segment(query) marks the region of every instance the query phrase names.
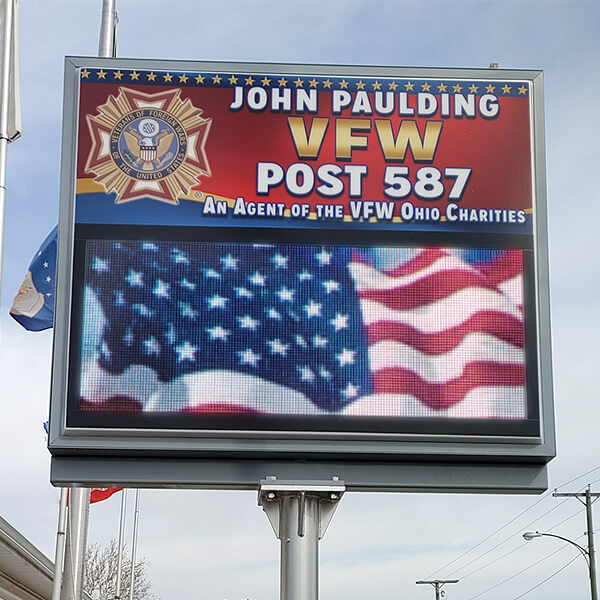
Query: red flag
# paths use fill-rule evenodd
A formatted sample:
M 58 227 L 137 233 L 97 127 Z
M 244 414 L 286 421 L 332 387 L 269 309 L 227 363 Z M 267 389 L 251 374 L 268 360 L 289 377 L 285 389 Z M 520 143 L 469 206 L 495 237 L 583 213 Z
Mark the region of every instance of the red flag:
M 92 488 L 90 495 L 90 504 L 104 500 L 108 498 L 113 495 L 113 494 L 122 490 L 122 488 Z

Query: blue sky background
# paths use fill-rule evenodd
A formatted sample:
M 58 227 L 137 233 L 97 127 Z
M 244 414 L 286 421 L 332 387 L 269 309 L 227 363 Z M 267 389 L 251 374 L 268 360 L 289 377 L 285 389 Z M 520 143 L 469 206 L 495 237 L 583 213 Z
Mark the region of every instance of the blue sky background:
M 549 465 L 551 488 L 600 466 L 597 440 L 600 423 L 597 386 L 600 282 L 597 253 L 600 212 L 597 177 L 599 153 L 598 99 L 600 95 L 600 2 L 556 1 L 353 1 L 245 1 L 119 0 L 119 53 L 120 57 L 413 66 L 484 67 L 496 61 L 504 68 L 544 69 L 554 379 L 559 457 Z M 53 555 L 59 493 L 48 484 L 49 462 L 42 428 L 48 409 L 51 333 L 25 333 L 6 314 L 35 249 L 57 222 L 64 55 L 95 55 L 97 51 L 101 0 L 20 0 L 20 28 L 23 137 L 9 147 L 0 328 L 0 478 L 4 490 L 0 498 L 0 514 L 49 555 Z M 459 578 L 461 583 L 447 588 L 448 599 L 514 600 L 575 557 L 575 550 L 567 547 L 521 574 L 517 573 L 559 548 L 558 541 L 545 539 L 525 544 L 519 534 L 528 529 L 545 530 L 568 518 L 553 531 L 584 543 L 585 518 L 580 503 L 550 497 L 389 494 L 348 494 L 343 500 L 321 545 L 321 597 L 348 600 L 368 598 L 430 598 L 434 590 L 413 583 L 429 576 Z M 164 600 L 188 597 L 270 600 L 278 597 L 278 542 L 251 492 L 147 491 L 142 494 L 139 555 L 148 557 L 156 591 Z M 586 566 L 581 558 L 524 598 L 552 600 L 589 597 Z M 118 534 L 119 496 L 91 508 L 90 541 L 104 543 Z M 536 502 L 526 514 L 448 568 L 439 570 Z M 589 481 L 600 491 L 599 469 L 565 487 L 565 491 L 582 488 Z M 506 579 L 510 580 L 487 593 L 480 593 Z M 596 529 L 600 529 L 600 514 L 596 508 Z

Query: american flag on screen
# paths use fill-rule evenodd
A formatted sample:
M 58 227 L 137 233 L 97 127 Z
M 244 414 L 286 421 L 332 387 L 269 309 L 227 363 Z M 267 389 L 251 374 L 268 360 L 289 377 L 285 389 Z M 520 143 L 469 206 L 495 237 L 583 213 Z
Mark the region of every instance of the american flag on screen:
M 278 414 L 319 414 L 525 418 L 526 414 L 521 251 L 328 247 L 194 242 L 119 242 L 99 240 L 88 242 L 86 257 L 86 289 L 81 387 L 82 408 L 92 410 L 194 411 L 201 412 L 256 412 Z

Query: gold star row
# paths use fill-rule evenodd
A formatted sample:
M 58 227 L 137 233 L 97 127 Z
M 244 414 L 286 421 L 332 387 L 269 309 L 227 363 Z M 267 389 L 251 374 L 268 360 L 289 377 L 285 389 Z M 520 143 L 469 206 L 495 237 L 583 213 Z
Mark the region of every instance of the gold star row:
M 307 81 L 299 77 L 294 80 L 283 77 L 276 79 L 265 76 L 261 79 L 250 76 L 240 77 L 233 75 L 226 77 L 216 74 L 212 76 L 207 76 L 200 74 L 191 77 L 185 74 L 174 75 L 170 73 L 139 73 L 135 70 L 127 73 L 118 70 L 112 71 L 112 77 L 121 82 L 125 76 L 129 76 L 129 80 L 143 82 L 141 77 L 145 76 L 146 81 L 158 83 L 180 83 L 185 84 L 195 81 L 199 86 L 210 80 L 215 85 L 219 85 L 225 80 L 232 86 L 240 85 L 253 86 L 258 83 L 264 87 L 278 87 L 283 88 L 289 85 L 298 88 L 303 88 L 306 82 L 310 88 L 318 88 L 320 83 L 324 89 L 331 89 L 335 84 L 341 89 L 348 90 L 350 83 L 344 79 L 336 82 L 328 78 L 320 81 L 315 78 Z M 368 85 L 375 91 L 385 90 L 392 91 L 404 88 L 405 91 L 419 92 L 417 91 L 429 92 L 436 89 L 438 93 L 450 92 L 459 93 L 465 90 L 472 94 L 478 94 L 480 88 L 489 94 L 494 94 L 497 88 L 504 94 L 510 94 L 513 88 L 506 83 L 502 86 L 492 84 L 463 86 L 459 82 L 453 85 L 444 83 L 435 84 L 407 82 L 399 85 L 396 81 L 386 82 L 375 81 L 368 84 L 360 80 L 354 83 L 357 90 L 366 90 Z M 111 73 L 100 69 L 96 73 L 98 80 L 105 80 Z M 526 95 L 528 90 L 526 84 L 516 87 L 519 95 Z M 93 73 L 86 68 L 81 71 L 81 77 L 88 80 Z

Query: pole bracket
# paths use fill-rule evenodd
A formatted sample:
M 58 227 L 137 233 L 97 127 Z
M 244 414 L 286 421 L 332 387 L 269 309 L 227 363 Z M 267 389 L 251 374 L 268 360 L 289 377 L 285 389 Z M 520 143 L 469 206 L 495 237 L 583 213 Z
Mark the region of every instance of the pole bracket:
M 269 520 L 277 538 L 281 540 L 281 518 L 282 500 L 290 496 L 298 498 L 298 536 L 303 538 L 305 530 L 305 502 L 307 497 L 318 499 L 319 523 L 318 540 L 323 538 L 339 502 L 346 489 L 345 483 L 334 476 L 331 481 L 278 480 L 274 477 L 268 477 L 260 481 L 258 489 L 258 505 L 262 507 Z

